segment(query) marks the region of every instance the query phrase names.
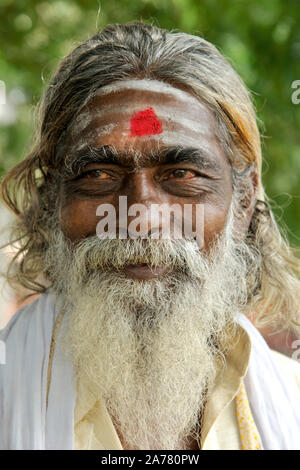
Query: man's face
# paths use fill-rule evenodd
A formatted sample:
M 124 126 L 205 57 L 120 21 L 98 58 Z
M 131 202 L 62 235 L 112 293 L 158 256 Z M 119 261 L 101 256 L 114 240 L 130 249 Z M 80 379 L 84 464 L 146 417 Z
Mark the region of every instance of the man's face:
M 202 103 L 184 91 L 156 81 L 133 80 L 114 84 L 99 91 L 74 120 L 67 143 L 66 167 L 62 174 L 60 221 L 61 227 L 54 227 L 46 258 L 50 281 L 69 307 L 70 323 L 65 345 L 82 387 L 97 396 L 103 396 L 114 422 L 119 423 L 119 431 L 131 449 L 182 449 L 190 435 L 198 433 L 199 419 L 223 359 L 223 350 L 228 350 L 233 326 L 241 305 L 247 296 L 247 266 L 244 259 L 251 259 L 246 243 L 234 236 L 234 209 L 236 200 L 232 193 L 231 167 L 219 142 L 214 116 Z M 143 240 L 115 239 L 99 240 L 95 233 L 99 222 L 97 210 L 100 205 L 109 204 L 114 207 L 119 221 L 119 199 L 127 196 L 128 211 L 135 204 L 141 204 L 150 210 L 153 205 L 179 206 L 184 219 L 184 205 L 204 207 L 204 242 L 200 248 L 197 240 Z M 164 218 L 152 220 L 151 214 L 144 232 L 162 229 Z
M 132 80 L 124 83 L 120 82 L 112 88 L 104 88 L 87 103 L 85 110 L 80 112 L 72 126 L 67 145 L 67 154 L 73 166 L 80 168 L 79 175 L 65 178 L 62 187 L 60 219 L 63 232 L 71 241 L 75 242 L 96 234 L 96 227 L 99 221 L 96 211 L 100 204 L 111 204 L 119 213 L 119 196 L 126 196 L 128 208 L 134 204 L 144 204 L 149 210 L 152 204 L 180 205 L 184 215 L 184 204 L 193 205 L 192 226 L 194 231 L 196 224 L 196 205 L 201 204 L 204 209 L 204 251 L 208 251 L 211 244 L 224 229 L 232 196 L 231 167 L 216 136 L 217 130 L 215 119 L 211 111 L 190 94 L 177 88 L 171 87 L 160 82 L 144 80 Z M 164 274 L 164 266 L 158 266 L 156 270 L 144 265 L 130 265 L 125 268 L 125 274 L 130 278 L 143 280 Z M 150 215 L 147 230 L 160 229 L 164 221 L 162 217 L 158 225 L 153 227 L 154 222 Z M 93 158 L 89 151 L 93 148 Z

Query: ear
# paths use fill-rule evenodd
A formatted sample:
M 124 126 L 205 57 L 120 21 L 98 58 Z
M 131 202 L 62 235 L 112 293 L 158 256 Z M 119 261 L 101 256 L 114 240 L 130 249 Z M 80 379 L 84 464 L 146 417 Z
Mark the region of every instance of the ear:
M 244 239 L 248 231 L 250 224 L 254 211 L 257 199 L 256 197 L 258 185 L 258 175 L 256 169 L 252 168 L 243 178 L 243 180 L 239 183 L 241 187 L 240 192 L 242 193 L 241 196 L 236 204 L 239 206 L 234 208 L 234 235 L 237 240 Z

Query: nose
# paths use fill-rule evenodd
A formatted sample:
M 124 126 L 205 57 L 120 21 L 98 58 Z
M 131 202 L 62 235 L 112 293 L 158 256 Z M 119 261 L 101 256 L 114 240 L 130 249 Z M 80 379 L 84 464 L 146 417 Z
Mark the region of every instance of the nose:
M 160 212 L 157 209 L 167 202 L 167 198 L 163 194 L 153 177 L 151 169 L 140 169 L 132 173 L 128 185 L 126 193 L 127 197 L 127 207 L 128 211 L 125 215 L 120 206 L 119 218 L 120 226 L 123 230 L 127 225 L 128 236 L 133 238 L 140 237 L 146 238 L 151 235 L 161 233 L 163 226 L 166 224 L 168 215 Z

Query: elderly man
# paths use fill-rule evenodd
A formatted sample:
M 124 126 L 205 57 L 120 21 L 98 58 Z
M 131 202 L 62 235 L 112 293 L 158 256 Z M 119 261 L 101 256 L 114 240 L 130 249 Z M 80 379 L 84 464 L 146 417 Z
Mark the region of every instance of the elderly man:
M 300 364 L 270 350 L 248 317 L 260 324 L 291 328 L 299 318 L 299 263 L 280 234 L 265 198 L 261 180 L 261 148 L 254 110 L 245 85 L 213 45 L 203 39 L 182 33 L 171 33 L 140 23 L 109 26 L 71 52 L 63 61 L 45 93 L 40 109 L 40 128 L 33 151 L 7 175 L 2 186 L 3 199 L 17 216 L 13 234 L 19 248 L 8 274 L 10 282 L 40 293 L 39 299 L 17 312 L 0 335 L 6 346 L 6 364 L 0 366 L 0 446 L 7 449 L 300 449 Z

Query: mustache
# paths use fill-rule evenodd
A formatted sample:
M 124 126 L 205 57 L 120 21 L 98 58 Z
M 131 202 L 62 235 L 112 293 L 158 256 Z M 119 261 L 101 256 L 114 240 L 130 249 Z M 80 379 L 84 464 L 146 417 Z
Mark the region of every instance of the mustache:
M 152 267 L 163 265 L 172 270 L 186 271 L 190 267 L 194 266 L 195 261 L 207 262 L 207 258 L 202 254 L 196 241 L 195 240 L 171 239 L 146 239 L 142 238 L 130 239 L 107 239 L 101 240 L 97 236 L 93 236 L 79 242 L 74 246 L 69 243 L 70 259 L 76 260 L 82 266 L 83 261 L 88 271 L 93 270 L 106 269 L 122 269 L 127 265 L 146 264 Z

